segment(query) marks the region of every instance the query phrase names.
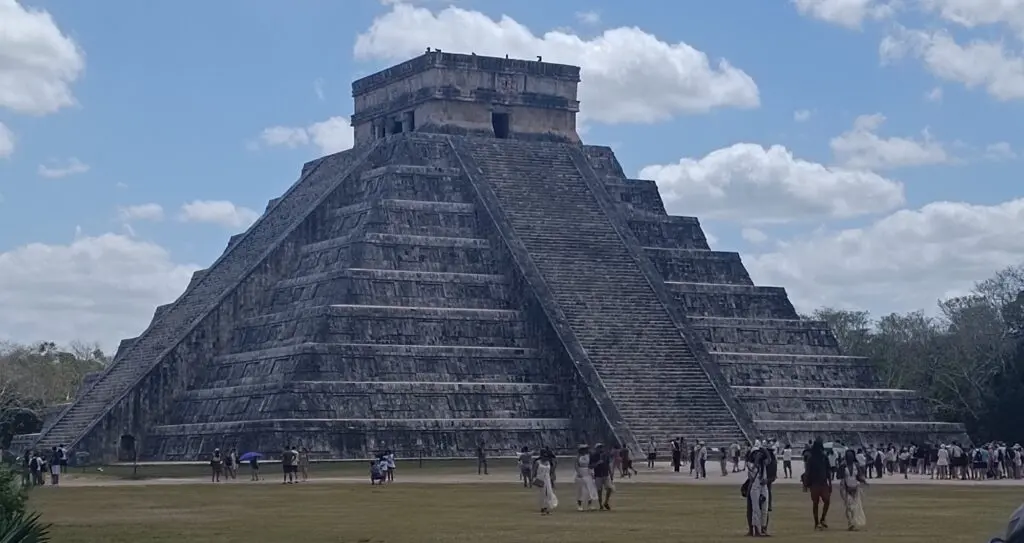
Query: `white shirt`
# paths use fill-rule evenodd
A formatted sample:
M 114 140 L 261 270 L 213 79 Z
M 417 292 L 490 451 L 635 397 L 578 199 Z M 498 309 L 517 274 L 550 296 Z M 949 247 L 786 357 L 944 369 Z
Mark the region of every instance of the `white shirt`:
M 793 452 L 792 449 L 787 447 L 787 448 L 783 449 L 783 454 L 782 452 L 783 460 L 786 461 L 791 461 Z

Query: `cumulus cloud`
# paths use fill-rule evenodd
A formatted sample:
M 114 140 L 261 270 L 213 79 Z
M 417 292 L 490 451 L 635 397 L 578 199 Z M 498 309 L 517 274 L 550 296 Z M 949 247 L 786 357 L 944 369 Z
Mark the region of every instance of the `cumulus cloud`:
M 881 19 L 891 15 L 893 11 L 887 2 L 876 0 L 791 0 L 798 12 L 803 15 L 852 29 L 859 29 L 866 19 Z
M 985 149 L 984 153 L 985 159 L 996 161 L 1010 160 L 1018 157 L 1018 154 L 1008 142 L 999 142 L 988 145 Z
M 129 222 L 138 220 L 153 221 L 161 221 L 164 217 L 164 211 L 161 205 L 154 203 L 141 204 L 122 207 L 118 209 L 118 215 L 122 221 Z
M 933 309 L 936 300 L 948 293 L 967 291 L 974 282 L 1010 265 L 1019 264 L 1024 250 L 1024 198 L 989 206 L 950 202 L 934 202 L 914 210 L 900 210 L 865 227 L 834 231 L 818 231 L 777 246 L 777 250 L 757 255 L 745 255 L 744 260 L 757 284 L 786 286 L 801 309 L 806 310 L 823 305 L 874 309 L 878 311 Z
M 229 201 L 212 201 L 196 200 L 182 205 L 178 219 L 183 222 L 207 223 L 216 224 L 227 228 L 240 229 L 248 228 L 261 214 L 249 208 L 236 205 Z
M 313 145 L 323 154 L 331 154 L 350 149 L 354 143 L 354 132 L 347 117 L 336 116 L 304 127 L 275 126 L 264 129 L 258 138 L 258 145 L 269 147 L 278 147 L 295 148 Z
M 925 94 L 925 99 L 930 102 L 937 103 L 942 101 L 943 97 L 943 89 L 940 87 L 935 87 Z
M 621 27 L 607 30 L 591 40 L 556 29 L 539 36 L 507 15 L 495 20 L 482 13 L 453 7 L 436 12 L 406 4 L 397 4 L 389 12 L 375 19 L 370 28 L 358 36 L 353 53 L 358 59 L 402 60 L 422 53 L 426 45 L 450 51 L 531 59 L 539 55 L 546 61 L 579 65 L 583 69 L 580 95 L 582 115 L 590 120 L 608 123 L 649 123 L 667 120 L 679 114 L 702 113 L 722 107 L 753 108 L 759 106 L 759 88 L 748 74 L 723 59 L 713 60 L 705 53 L 683 42 L 668 43 L 636 27 Z
M 85 68 L 84 56 L 78 45 L 62 32 L 50 14 L 44 10 L 25 7 L 16 0 L 0 0 L 0 106 L 20 113 L 37 114 L 48 114 L 76 103 L 71 88 Z
M 0 123 L 0 158 L 7 158 L 13 154 L 15 146 L 15 141 L 13 132 L 6 126 L 2 123 Z
M 794 121 L 799 122 L 804 122 L 810 119 L 812 112 L 806 109 L 802 109 L 794 112 L 793 117 Z
M 73 157 L 64 162 L 54 162 L 50 164 L 42 164 L 38 166 L 37 172 L 40 176 L 51 179 L 56 179 L 85 173 L 90 170 L 90 166 L 80 161 L 79 159 Z
M 1024 35 L 1024 0 L 921 0 L 922 5 L 930 11 L 937 14 L 944 20 L 969 28 L 973 28 L 986 25 L 1005 25 Z
M 595 11 L 583 11 L 575 13 L 575 16 L 578 21 L 584 24 L 593 25 L 598 25 L 601 21 L 601 16 L 599 12 Z
M 876 134 L 887 118 L 883 114 L 861 115 L 855 119 L 851 129 L 830 140 L 830 147 L 837 161 L 844 166 L 851 168 L 874 170 L 926 165 L 947 162 L 950 158 L 942 144 L 932 139 L 926 130 L 920 139 L 896 137 L 883 137 Z
M 846 218 L 893 210 L 904 203 L 904 190 L 902 184 L 872 172 L 829 166 L 797 158 L 785 147 L 777 145 L 766 147 L 750 143 L 740 143 L 714 151 L 699 159 L 684 158 L 673 164 L 651 165 L 641 169 L 638 176 L 656 181 L 669 213 L 750 222 L 784 222 L 821 218 Z
M 68 244 L 51 245 L 36 243 L 20 246 L 0 255 L 0 338 L 19 341 L 48 340 L 65 343 L 75 340 L 98 341 L 111 353 L 120 339 L 137 335 L 148 325 L 156 306 L 174 300 L 186 287 L 193 272 L 200 268 L 196 265 L 176 263 L 165 248 L 150 242 L 136 240 L 126 236 L 109 233 L 103 235 L 78 237 Z
M 879 53 L 883 63 L 894 63 L 906 57 L 912 57 L 920 59 L 928 71 L 938 78 L 962 84 L 968 88 L 982 88 L 991 96 L 1002 101 L 1019 100 L 1024 99 L 1024 56 L 1010 48 L 1002 41 L 975 40 L 965 44 L 958 43 L 952 35 L 945 31 L 928 32 L 898 28 L 894 32 L 884 38 L 879 47 Z

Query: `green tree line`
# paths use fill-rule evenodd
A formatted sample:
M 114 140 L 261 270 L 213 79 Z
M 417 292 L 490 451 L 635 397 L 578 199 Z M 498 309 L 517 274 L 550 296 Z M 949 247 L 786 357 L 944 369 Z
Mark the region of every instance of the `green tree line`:
M 931 405 L 940 419 L 952 422 L 964 422 L 971 438 L 980 443 L 995 440 L 1024 442 L 1024 294 L 1024 266 L 1013 266 L 1000 271 L 990 278 L 976 284 L 969 294 L 940 300 L 935 315 L 922 311 L 895 313 L 875 318 L 865 311 L 822 308 L 803 318 L 827 321 L 845 354 L 868 357 L 876 366 L 883 387 L 918 390 Z
M 0 448 L 6 448 L 14 434 L 38 432 L 42 423 L 42 412 L 45 407 L 71 401 L 86 374 L 100 370 L 110 361 L 97 345 L 74 343 L 64 349 L 49 341 L 28 345 L 20 345 L 12 343 L 0 343 Z

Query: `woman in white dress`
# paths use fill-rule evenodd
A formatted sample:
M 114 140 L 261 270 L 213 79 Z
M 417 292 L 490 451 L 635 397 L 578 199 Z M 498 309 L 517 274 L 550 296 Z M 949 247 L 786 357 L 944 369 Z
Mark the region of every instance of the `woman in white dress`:
M 847 451 L 846 457 L 841 466 L 839 475 L 840 479 L 840 494 L 844 503 L 849 531 L 857 531 L 863 529 L 866 525 L 866 517 L 863 506 L 864 491 L 867 486 L 864 469 L 856 460 L 856 455 L 851 451 Z
M 534 470 L 533 484 L 537 487 L 539 495 L 540 511 L 542 515 L 547 515 L 558 506 L 558 501 L 553 488 L 551 477 L 552 464 L 549 455 L 544 451 L 538 459 L 535 465 Z
M 575 465 L 575 483 L 577 495 L 577 511 L 593 510 L 593 502 L 597 500 L 597 492 L 592 470 L 590 466 L 590 460 L 589 447 L 585 446 L 580 446 Z M 584 508 L 584 502 L 586 502 L 586 508 Z

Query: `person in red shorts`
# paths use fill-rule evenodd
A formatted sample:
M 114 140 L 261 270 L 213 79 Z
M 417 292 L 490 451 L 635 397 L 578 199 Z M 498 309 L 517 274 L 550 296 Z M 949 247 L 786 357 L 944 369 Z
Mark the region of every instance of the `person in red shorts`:
M 819 437 L 814 441 L 805 464 L 805 471 L 801 479 L 805 490 L 809 490 L 813 505 L 813 512 L 815 524 L 815 530 L 827 529 L 826 517 L 829 509 L 832 490 L 832 482 L 831 466 L 825 452 L 823 440 Z M 819 517 L 819 504 L 823 505 Z

